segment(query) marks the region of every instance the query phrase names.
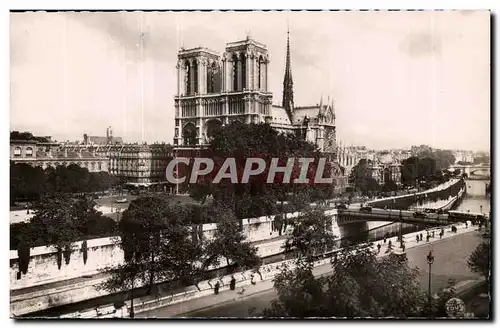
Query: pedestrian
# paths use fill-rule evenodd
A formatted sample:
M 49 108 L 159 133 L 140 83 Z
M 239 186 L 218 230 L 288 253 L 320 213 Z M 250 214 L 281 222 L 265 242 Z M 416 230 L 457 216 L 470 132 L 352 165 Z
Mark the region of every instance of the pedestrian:
M 214 287 L 214 292 L 216 295 L 219 294 L 220 284 L 220 283 L 221 282 L 217 281 Z
M 236 278 L 235 280 L 234 276 L 232 276 L 230 282 L 230 290 L 235 290 Z M 253 278 L 253 273 L 252 275 L 252 280 Z
M 383 242 L 384 240 L 384 244 L 386 244 L 387 240 L 385 236 Z
M 421 232 L 419 236 L 420 237 L 420 241 L 424 240 L 423 239 L 423 235 Z
M 468 224 L 466 220 L 465 225 L 465 227 L 468 228 Z
M 392 243 L 390 239 L 388 245 L 389 248 L 392 247 Z
M 435 231 L 432 231 L 432 238 L 435 238 Z
M 380 253 L 381 247 L 381 245 L 379 244 L 377 244 L 378 253 Z
M 443 234 L 441 231 L 439 235 L 440 239 L 442 239 L 443 235 Z
M 426 241 L 429 242 L 430 236 L 431 235 L 427 235 L 426 237 Z
M 416 240 L 418 244 L 419 241 L 419 237 L 420 236 L 416 235 Z
M 401 247 L 403 252 L 405 252 L 405 244 L 402 244 Z

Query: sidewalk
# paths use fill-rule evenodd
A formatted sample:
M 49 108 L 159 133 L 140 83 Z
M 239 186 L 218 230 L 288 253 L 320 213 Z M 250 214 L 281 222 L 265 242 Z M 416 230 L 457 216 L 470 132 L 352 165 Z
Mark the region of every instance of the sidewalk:
M 195 312 L 221 306 L 230 302 L 236 302 L 273 289 L 273 278 L 272 277 L 261 281 L 254 285 L 244 285 L 245 292 L 242 295 L 238 294 L 242 287 L 237 285 L 236 290 L 231 292 L 227 287 L 221 288 L 220 293 L 216 295 L 212 293 L 208 295 L 178 303 L 144 311 L 140 313 L 136 312 L 136 317 L 140 318 L 169 317 L 181 316 L 191 312 Z M 423 246 L 445 240 L 464 233 L 475 231 L 478 228 L 470 225 L 466 229 L 464 224 L 455 225 L 458 229 L 457 233 L 452 233 L 450 226 L 444 227 L 445 233 L 442 239 L 439 239 L 438 232 L 442 228 L 429 229 L 428 231 L 436 230 L 436 238 L 431 238 L 428 243 L 425 240 L 426 230 L 410 233 L 403 236 L 406 245 L 405 250 Z M 392 237 L 387 239 L 387 241 L 384 245 L 383 239 L 373 243 L 374 249 L 380 242 L 381 248 L 379 255 L 377 256 L 381 257 L 388 255 L 387 251 L 389 240 L 392 244 L 394 253 L 398 253 L 403 252 L 398 241 L 397 243 L 397 237 Z M 332 272 L 332 268 L 328 257 L 327 262 L 314 268 L 314 275 L 316 276 Z M 416 242 L 415 236 L 421 233 L 424 237 L 424 241 Z
M 163 307 L 153 310 L 137 313 L 135 317 L 140 318 L 154 318 L 156 315 L 158 318 L 173 317 L 177 316 L 182 317 L 182 315 L 192 312 L 199 311 L 221 306 L 225 304 L 240 301 L 249 297 L 253 297 L 260 293 L 267 292 L 274 288 L 273 278 L 272 278 L 258 282 L 254 285 L 237 286 L 233 292 L 226 287 L 221 289 L 220 293 L 217 295 L 213 294 L 199 298 Z M 329 263 L 315 267 L 313 271 L 315 276 L 323 275 L 331 272 L 331 264 Z M 239 294 L 242 288 L 244 288 L 244 294 Z

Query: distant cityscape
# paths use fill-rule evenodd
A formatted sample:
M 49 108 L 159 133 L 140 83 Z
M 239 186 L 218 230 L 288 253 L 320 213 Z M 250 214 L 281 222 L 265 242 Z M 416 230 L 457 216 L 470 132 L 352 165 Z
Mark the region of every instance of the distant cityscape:
M 28 132 L 11 131 L 10 140 L 10 162 L 15 163 L 23 163 L 44 169 L 50 167 L 55 168 L 60 165 L 67 166 L 73 164 L 86 169 L 90 172 L 106 172 L 118 178 L 120 182 L 138 186 L 146 186 L 166 184 L 165 170 L 169 162 L 174 156 L 174 146 L 166 142 L 144 143 L 125 143 L 122 138 L 113 136 L 112 127 L 107 127 L 105 136 L 89 136 L 85 133 L 81 140 L 60 142 L 54 140 L 49 136 L 35 136 Z M 372 171 L 373 178 L 380 184 L 384 183 L 384 171 L 390 168 L 392 180 L 397 183 L 401 183 L 401 174 L 400 169 L 402 161 L 410 157 L 430 153 L 434 150 L 426 145 L 412 146 L 408 149 L 371 150 L 364 146 L 344 146 L 341 141 L 336 148 L 336 161 L 344 170 L 343 176 L 347 179 L 353 167 L 363 159 L 367 160 Z M 482 151 L 460 150 L 449 150 L 453 155 L 455 160 L 454 164 L 468 165 L 482 163 L 489 163 L 490 154 Z

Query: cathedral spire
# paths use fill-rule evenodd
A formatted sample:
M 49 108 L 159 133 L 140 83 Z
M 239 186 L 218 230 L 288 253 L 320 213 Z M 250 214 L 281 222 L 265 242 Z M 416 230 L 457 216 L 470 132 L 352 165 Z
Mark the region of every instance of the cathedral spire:
M 282 105 L 287 113 L 287 114 L 293 123 L 293 111 L 294 107 L 293 96 L 293 82 L 291 68 L 290 47 L 290 43 L 289 30 L 287 30 L 287 47 L 286 58 L 285 73 L 283 85 L 283 100 Z

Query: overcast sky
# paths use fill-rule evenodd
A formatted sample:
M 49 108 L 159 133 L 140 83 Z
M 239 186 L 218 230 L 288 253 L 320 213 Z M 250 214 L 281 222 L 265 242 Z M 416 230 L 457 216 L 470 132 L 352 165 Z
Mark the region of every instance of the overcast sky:
M 176 58 L 178 49 L 202 46 L 210 48 L 222 54 L 226 43 L 244 39 L 248 35 L 267 46 L 270 54 L 269 81 L 274 103 L 281 102 L 285 59 L 287 24 L 290 29 L 295 106 L 318 104 L 321 97 L 334 99 L 337 118 L 337 139 L 346 144 L 364 145 L 374 149 L 397 148 L 426 144 L 439 148 L 487 150 L 490 146 L 490 12 L 430 12 L 328 12 L 168 13 L 11 13 L 11 130 L 26 130 L 38 135 L 52 135 L 59 141 L 81 139 L 83 134 L 105 135 L 106 126 L 113 126 L 114 136 L 121 136 L 127 141 L 159 141 L 172 143 L 174 119 L 173 95 L 176 91 Z

